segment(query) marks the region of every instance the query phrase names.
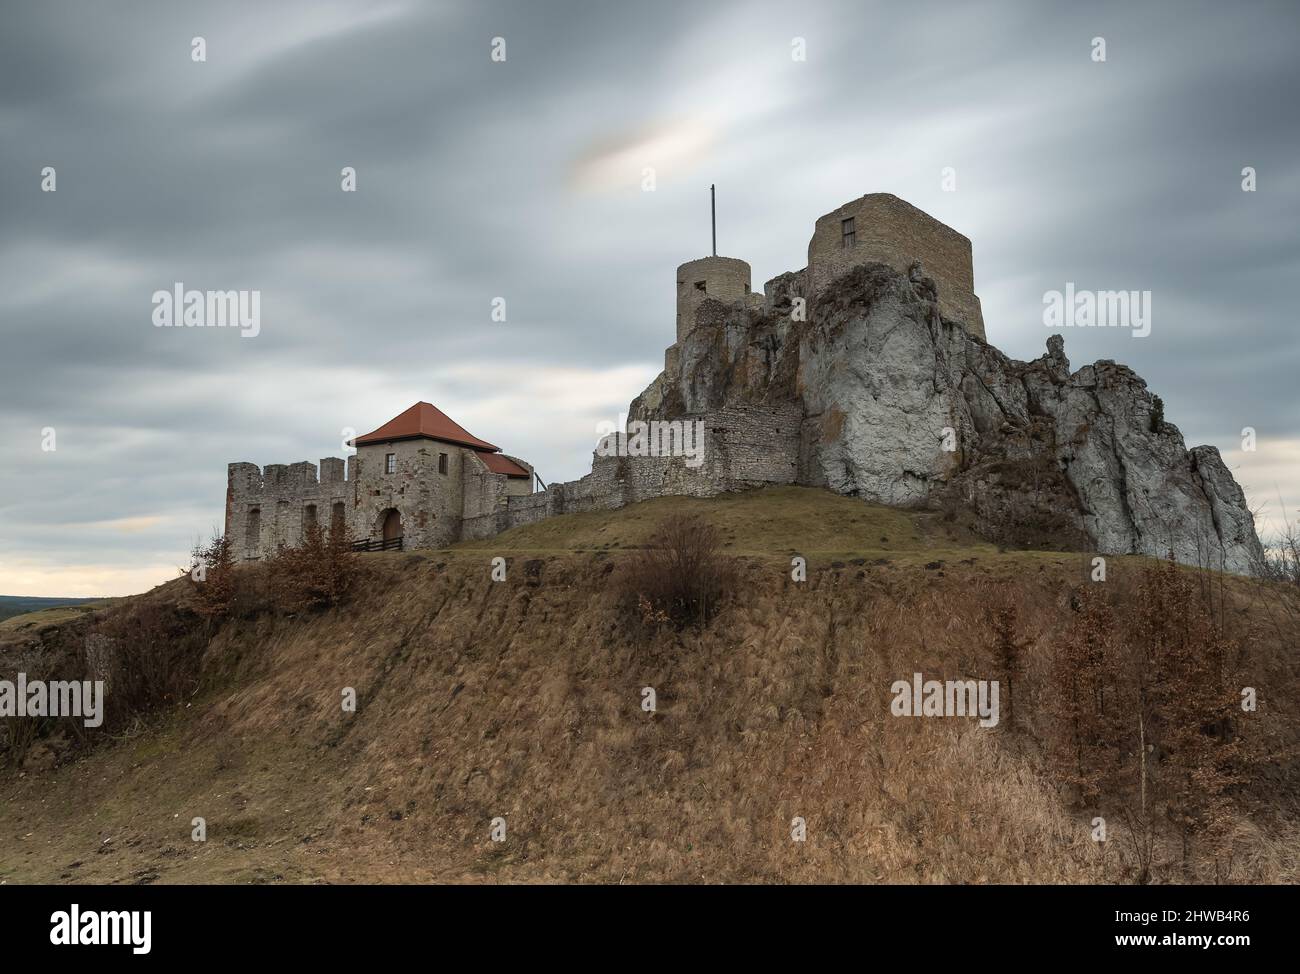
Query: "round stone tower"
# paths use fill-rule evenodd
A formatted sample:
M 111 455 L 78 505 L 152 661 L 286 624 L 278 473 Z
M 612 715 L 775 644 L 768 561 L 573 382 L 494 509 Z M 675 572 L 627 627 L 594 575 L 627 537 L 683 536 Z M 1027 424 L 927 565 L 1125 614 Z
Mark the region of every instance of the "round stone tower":
M 677 305 L 676 338 L 680 343 L 695 326 L 695 310 L 704 299 L 711 298 L 725 302 L 747 302 L 750 296 L 751 268 L 747 262 L 735 258 L 711 256 L 681 264 L 677 270 Z

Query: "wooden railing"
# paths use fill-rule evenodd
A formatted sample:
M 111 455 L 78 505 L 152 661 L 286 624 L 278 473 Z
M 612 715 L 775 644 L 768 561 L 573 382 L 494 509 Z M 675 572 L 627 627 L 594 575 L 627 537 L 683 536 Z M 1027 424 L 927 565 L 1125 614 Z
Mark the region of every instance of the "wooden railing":
M 351 550 L 357 552 L 394 551 L 403 550 L 403 536 L 390 539 L 373 539 L 369 538 L 352 541 Z

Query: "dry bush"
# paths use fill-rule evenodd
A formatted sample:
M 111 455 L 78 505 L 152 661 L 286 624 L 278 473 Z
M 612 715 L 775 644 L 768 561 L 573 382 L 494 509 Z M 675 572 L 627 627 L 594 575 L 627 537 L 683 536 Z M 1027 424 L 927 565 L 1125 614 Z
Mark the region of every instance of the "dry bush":
M 1231 832 L 1230 790 L 1241 781 L 1250 758 L 1247 739 L 1240 735 L 1241 646 L 1225 629 L 1221 608 L 1213 603 L 1213 586 L 1203 583 L 1203 573 L 1182 572 L 1171 562 L 1144 571 L 1131 632 L 1135 645 L 1137 703 L 1153 755 L 1160 755 L 1149 775 L 1154 799 L 1163 800 L 1167 817 L 1181 836 L 1184 871 L 1190 868 L 1194 841 L 1218 863 Z
M 175 605 L 156 602 L 140 602 L 101 621 L 87 639 L 81 668 L 89 678 L 105 680 L 105 728 L 115 730 L 128 726 L 152 711 L 177 704 L 192 696 L 198 687 L 202 656 L 207 640 L 195 616 Z
M 302 544 L 296 547 L 282 547 L 267 561 L 267 575 L 272 602 L 284 611 L 295 612 L 327 608 L 340 604 L 352 588 L 357 576 L 356 556 L 352 552 L 342 524 L 334 520 L 326 533 L 314 521 L 306 527 Z
M 732 560 L 723 554 L 721 536 L 717 528 L 695 515 L 672 515 L 660 522 L 646 546 L 638 551 L 624 564 L 618 582 L 626 609 L 644 626 L 652 628 L 670 624 L 679 628 L 706 625 L 717 611 L 736 578 Z
M 0 766 L 6 765 L 16 768 L 20 768 L 40 734 L 41 725 L 48 722 L 48 718 L 10 716 L 0 722 Z

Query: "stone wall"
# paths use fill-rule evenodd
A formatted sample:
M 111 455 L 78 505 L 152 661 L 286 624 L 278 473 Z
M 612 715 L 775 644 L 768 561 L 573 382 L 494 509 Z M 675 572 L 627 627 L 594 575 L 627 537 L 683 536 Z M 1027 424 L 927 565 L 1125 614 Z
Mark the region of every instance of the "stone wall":
M 281 545 L 292 546 L 300 543 L 312 508 L 321 527 L 328 528 L 331 518 L 341 513 L 348 531 L 352 531 L 353 496 L 351 483 L 343 478 L 343 461 L 337 458 L 323 458 L 320 463 L 320 478 L 316 464 L 306 461 L 289 465 L 271 464 L 260 470 L 255 464 L 243 462 L 229 464 L 224 533 L 231 540 L 233 553 L 238 560 L 256 559 L 270 555 Z
M 883 263 L 906 275 L 913 261 L 922 261 L 925 275 L 933 279 L 938 289 L 940 314 L 963 325 L 973 334 L 984 340 L 985 333 L 980 302 L 974 293 L 971 243 L 968 238 L 892 194 L 869 194 L 846 204 L 818 219 L 808 247 L 808 286 L 810 295 L 816 295 L 853 267 L 873 262 Z M 848 248 L 843 245 L 842 220 L 854 219 L 854 244 Z
M 532 494 L 533 466 L 516 457 L 506 456 L 528 471 L 529 478 L 512 477 L 491 472 L 481 458 L 472 451 L 465 451 L 462 484 L 463 497 L 462 517 L 467 520 L 481 518 L 495 513 L 503 508 L 510 499 Z
M 797 403 L 735 405 L 710 414 L 679 417 L 682 422 L 704 421 L 702 463 L 692 468 L 684 456 L 635 456 L 618 454 L 630 452 L 628 433 L 614 433 L 604 440 L 604 450 L 593 453 L 592 472 L 576 481 L 551 485 L 546 491 L 519 497 L 509 497 L 499 509 L 464 519 L 464 538 L 487 538 L 506 530 L 560 514 L 614 509 L 659 496 L 707 496 L 772 484 L 794 484 L 799 469 L 801 408 Z

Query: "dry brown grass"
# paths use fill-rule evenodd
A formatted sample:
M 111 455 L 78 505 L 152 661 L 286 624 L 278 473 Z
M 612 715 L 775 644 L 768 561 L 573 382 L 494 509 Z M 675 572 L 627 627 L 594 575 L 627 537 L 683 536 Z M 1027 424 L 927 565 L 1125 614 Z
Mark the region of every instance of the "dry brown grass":
M 491 582 L 487 551 L 472 549 L 455 556 L 427 553 L 369 556 L 347 605 L 291 618 L 273 612 L 234 617 L 216 633 L 205 653 L 205 691 L 182 719 L 53 771 L 0 780 L 0 840 L 23 850 L 0 867 L 0 880 L 55 880 L 77 859 L 79 879 L 120 880 L 145 871 L 172 880 L 752 882 L 1135 882 L 1140 868 L 1123 823 L 1108 819 L 1109 842 L 1091 841 L 1093 812 L 1054 769 L 1043 744 L 1053 732 L 1047 698 L 1057 655 L 1073 618 L 1074 561 L 985 553 L 971 564 L 821 566 L 802 585 L 790 581 L 788 565 L 756 560 L 740 565 L 736 597 L 702 630 L 624 634 L 608 555 L 536 558 L 527 571 L 513 558 L 506 583 Z M 1224 616 L 1253 646 L 1243 670 L 1265 702 L 1260 732 L 1275 757 L 1230 795 L 1231 854 L 1222 858 L 1228 882 L 1300 882 L 1296 851 L 1300 804 L 1295 747 L 1300 714 L 1294 631 L 1262 623 L 1251 583 L 1227 583 Z M 988 609 L 1013 593 L 1022 660 L 1012 691 L 1015 725 L 983 730 L 970 720 L 898 718 L 889 715 L 890 684 L 920 670 L 928 678 L 998 679 L 1004 662 Z M 1162 827 L 1154 842 L 1151 879 L 1171 883 L 1215 878 L 1207 862 L 1184 870 L 1176 830 Z M 1115 559 L 1106 589 L 1120 607 L 1137 599 L 1142 560 Z M 227 835 L 198 849 L 188 842 L 188 817 L 203 813 Z M 489 841 L 489 821 L 500 815 L 509 823 L 506 843 Z M 105 834 L 127 838 L 116 855 L 94 855 Z M 795 816 L 807 820 L 807 842 L 790 841 Z M 641 710 L 643 687 L 656 688 L 657 712 Z M 342 690 L 359 694 L 356 714 L 341 710 Z

